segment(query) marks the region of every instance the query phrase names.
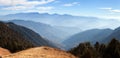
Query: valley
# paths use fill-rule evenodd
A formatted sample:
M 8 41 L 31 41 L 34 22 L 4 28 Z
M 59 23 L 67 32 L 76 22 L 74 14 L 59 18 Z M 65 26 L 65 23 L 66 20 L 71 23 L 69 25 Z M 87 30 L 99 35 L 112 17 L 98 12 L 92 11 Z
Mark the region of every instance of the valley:
M 110 28 L 104 29 L 93 29 L 82 31 L 82 30 L 78 32 L 74 31 L 71 32 L 74 32 L 70 34 L 66 33 L 69 32 L 64 30 L 68 30 L 66 26 L 66 28 L 64 27 L 63 29 L 56 27 L 45 24 L 32 21 L 16 20 L 10 20 L 8 21 L 1 21 L 0 24 L 0 43 L 1 49 L 0 54 L 2 58 L 34 58 L 32 57 L 39 58 L 59 58 L 80 58 L 78 57 L 83 58 L 89 57 L 92 58 L 102 57 L 100 58 L 112 57 L 116 57 L 116 58 L 120 57 L 119 53 L 120 49 L 120 44 L 119 33 L 120 29 L 119 27 L 113 30 L 114 29 L 108 29 Z M 71 29 L 68 31 L 73 30 L 77 30 L 77 28 L 75 29 Z M 51 37 L 47 36 L 49 33 Z M 58 36 L 58 38 L 53 37 L 56 36 Z M 44 34 L 42 33 L 47 32 Z M 65 34 L 67 34 L 68 35 L 63 35 Z M 114 51 L 118 50 L 117 51 L 117 52 Z M 37 27 L 39 28 L 34 28 Z M 53 34 L 54 36 L 52 36 Z M 65 31 L 62 31 L 63 30 Z M 41 35 L 42 34 L 44 35 Z M 62 37 L 63 36 L 63 39 Z M 35 53 L 32 53 L 33 52 Z M 113 53 L 114 52 L 116 53 Z

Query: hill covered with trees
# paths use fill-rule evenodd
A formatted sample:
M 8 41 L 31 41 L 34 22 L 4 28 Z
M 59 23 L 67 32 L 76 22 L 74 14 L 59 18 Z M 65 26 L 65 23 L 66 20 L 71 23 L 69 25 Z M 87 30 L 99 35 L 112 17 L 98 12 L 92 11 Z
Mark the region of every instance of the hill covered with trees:
M 56 48 L 58 48 L 57 45 L 58 44 L 53 43 L 50 41 L 43 38 L 38 34 L 31 30 L 25 27 L 18 25 L 15 24 L 11 22 L 0 22 L 0 47 L 10 50 L 10 52 L 14 53 L 15 52 L 16 52 L 30 48 L 41 46 L 48 46 Z
M 2 22 L 0 22 L 0 47 L 5 48 L 9 50 L 11 51 L 9 52 L 16 52 L 29 48 L 34 47 L 34 46 L 31 42 L 27 40 L 23 37 L 17 32 L 16 32 L 10 28 L 9 29 L 8 25 Z
M 82 43 L 81 43 L 76 47 L 70 50 L 69 52 L 76 56 L 80 58 L 120 58 L 120 41 L 116 40 L 117 39 L 112 39 L 109 44 L 101 44 L 98 42 L 96 42 L 96 44 L 94 46 L 89 43 L 90 42 Z

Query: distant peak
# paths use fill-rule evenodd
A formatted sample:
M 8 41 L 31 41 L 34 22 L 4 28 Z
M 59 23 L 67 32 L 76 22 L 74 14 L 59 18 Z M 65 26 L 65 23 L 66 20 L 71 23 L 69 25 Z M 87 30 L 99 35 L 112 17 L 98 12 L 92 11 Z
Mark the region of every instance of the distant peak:
M 37 12 L 29 12 L 27 13 L 18 13 L 19 14 L 41 14 Z M 16 14 L 17 14 L 17 13 L 16 13 Z
M 29 12 L 27 13 L 15 13 L 18 14 L 40 14 L 37 12 Z
M 29 12 L 32 14 L 40 14 L 37 12 Z

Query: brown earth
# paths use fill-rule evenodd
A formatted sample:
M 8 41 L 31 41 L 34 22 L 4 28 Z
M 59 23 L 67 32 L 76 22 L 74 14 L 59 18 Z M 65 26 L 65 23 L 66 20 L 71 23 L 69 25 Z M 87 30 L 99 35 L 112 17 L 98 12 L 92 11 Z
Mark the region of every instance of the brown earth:
M 7 55 L 11 54 L 9 50 L 5 49 L 0 47 L 0 56 Z
M 61 50 L 48 47 L 44 46 L 43 47 L 39 47 L 33 48 L 26 50 L 16 53 L 10 55 L 2 56 L 2 58 L 77 58 L 71 54 Z

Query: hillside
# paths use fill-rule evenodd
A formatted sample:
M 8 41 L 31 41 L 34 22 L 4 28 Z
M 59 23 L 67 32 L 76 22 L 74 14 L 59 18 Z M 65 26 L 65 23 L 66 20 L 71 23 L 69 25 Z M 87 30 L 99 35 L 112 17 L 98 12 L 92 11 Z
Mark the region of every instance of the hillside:
M 10 52 L 15 52 L 20 51 L 25 49 L 34 47 L 39 46 L 48 46 L 56 48 L 64 48 L 62 46 L 56 43 L 52 43 L 52 42 L 46 39 L 41 37 L 40 35 L 29 29 L 25 27 L 17 25 L 11 22 L 6 23 L 2 22 L 0 22 L 0 44 L 1 42 L 0 46 L 3 48 L 7 48 L 6 49 L 10 50 Z
M 120 58 L 120 41 L 115 39 L 114 37 L 113 39 L 111 39 L 109 43 L 105 44 L 102 43 L 101 45 L 99 42 L 97 42 L 93 45 L 90 44 L 92 43 L 87 42 L 81 43 L 77 46 L 73 48 L 70 50 L 68 51 L 71 53 L 76 56 L 80 58 Z
M 52 41 L 58 43 L 63 42 L 61 41 L 65 40 L 65 38 L 69 36 L 69 33 L 59 29 L 50 25 L 38 22 L 31 21 L 19 20 L 12 20 L 9 22 L 14 22 L 15 24 L 23 26 L 28 28 L 34 31 L 40 35 L 44 38 L 49 39 L 47 40 Z
M 105 39 L 99 42 L 106 43 L 111 42 L 109 41 L 113 38 L 117 38 L 115 39 L 120 40 L 120 27 L 119 27 L 115 29 L 108 37 L 104 38 Z
M 21 34 L 24 38 L 32 43 L 36 46 L 47 46 L 56 47 L 57 45 L 56 43 L 56 45 L 50 41 L 49 41 L 46 39 L 41 37 L 40 35 L 33 31 L 25 27 L 21 26 L 15 24 L 10 22 L 11 23 L 7 23 L 8 27 Z
M 5 56 L 2 56 L 2 58 L 76 58 L 76 57 L 69 53 L 61 50 L 48 47 L 44 46 L 40 47 L 39 47 L 28 49 L 29 50 L 20 51 L 20 52 L 9 55 Z
M 97 41 L 101 41 L 105 38 L 109 36 L 112 32 L 114 30 L 108 29 L 91 29 L 93 30 L 89 30 L 81 32 L 70 37 L 62 43 L 65 44 L 67 49 L 68 49 L 72 48 L 76 46 L 80 43 L 84 42 L 88 42 L 95 43 Z
M 9 29 L 8 25 L 2 22 L 0 22 L 0 47 L 10 50 L 10 52 L 16 52 L 26 49 L 33 47 L 35 46 L 31 43 L 31 42 L 27 40 L 17 32 L 16 32 L 10 28 Z

